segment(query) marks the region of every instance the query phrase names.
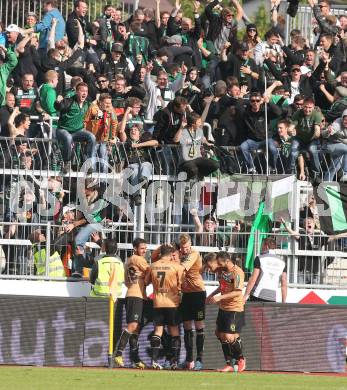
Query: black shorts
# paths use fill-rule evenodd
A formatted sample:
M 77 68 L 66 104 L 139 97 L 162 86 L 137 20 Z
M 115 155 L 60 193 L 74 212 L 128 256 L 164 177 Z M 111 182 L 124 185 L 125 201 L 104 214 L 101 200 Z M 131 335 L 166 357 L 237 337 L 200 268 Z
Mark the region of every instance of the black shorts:
M 199 292 L 183 293 L 182 298 L 181 306 L 180 307 L 183 321 L 190 321 L 192 320 L 197 321 L 205 320 L 206 291 L 201 291 Z
M 136 322 L 140 324 L 141 324 L 143 319 L 143 315 L 144 299 L 136 297 L 128 297 L 125 299 L 126 311 L 126 323 L 128 324 L 132 322 Z
M 179 309 L 177 308 L 154 308 L 153 311 L 153 322 L 155 326 L 162 326 L 166 325 L 171 326 L 176 326 L 180 324 L 180 316 Z
M 231 334 L 236 333 L 240 333 L 242 328 L 243 327 L 245 323 L 244 316 L 244 312 L 226 311 L 219 309 L 216 323 L 217 325 L 217 331 L 223 333 L 227 333 Z

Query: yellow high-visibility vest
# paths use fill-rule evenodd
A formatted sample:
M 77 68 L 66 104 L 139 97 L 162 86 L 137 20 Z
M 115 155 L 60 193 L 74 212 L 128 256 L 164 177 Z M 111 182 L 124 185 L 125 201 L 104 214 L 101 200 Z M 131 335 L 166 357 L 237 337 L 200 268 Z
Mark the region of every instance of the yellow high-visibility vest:
M 98 275 L 94 285 L 91 291 L 90 296 L 95 297 L 109 297 L 110 291 L 109 286 L 109 282 L 111 271 L 111 267 L 114 263 L 116 272 L 117 282 L 117 295 L 121 297 L 122 291 L 122 285 L 124 281 L 124 269 L 122 261 L 117 257 L 104 257 L 98 260 Z
M 65 272 L 60 255 L 56 250 L 49 258 L 48 269 L 48 274 L 47 276 L 52 277 L 66 277 Z M 36 275 L 41 276 L 46 276 L 46 250 L 45 248 L 40 249 L 35 245 L 33 246 L 34 252 L 36 248 L 37 249 L 34 255 L 34 262 L 36 269 Z

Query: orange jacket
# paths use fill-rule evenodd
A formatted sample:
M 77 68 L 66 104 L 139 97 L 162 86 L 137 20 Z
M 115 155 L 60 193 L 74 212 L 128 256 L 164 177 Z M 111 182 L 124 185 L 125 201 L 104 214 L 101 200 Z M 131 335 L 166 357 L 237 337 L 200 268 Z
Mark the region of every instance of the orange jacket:
M 118 123 L 115 109 L 109 113 L 103 112 L 97 104 L 92 104 L 89 108 L 85 116 L 84 120 L 86 129 L 94 134 L 97 142 L 109 141 L 115 139 L 117 133 L 117 129 Z

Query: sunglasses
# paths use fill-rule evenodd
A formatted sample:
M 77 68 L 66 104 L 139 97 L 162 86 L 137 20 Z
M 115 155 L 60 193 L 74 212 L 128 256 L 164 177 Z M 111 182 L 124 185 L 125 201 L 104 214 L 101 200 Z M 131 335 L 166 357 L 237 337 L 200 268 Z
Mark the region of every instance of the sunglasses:
M 251 28 L 247 30 L 250 32 L 254 32 L 258 31 L 254 28 Z
M 102 80 L 98 80 L 98 83 L 105 83 L 109 80 L 104 79 Z
M 251 99 L 250 102 L 252 103 L 256 103 L 254 102 L 258 103 L 262 100 L 260 99 Z

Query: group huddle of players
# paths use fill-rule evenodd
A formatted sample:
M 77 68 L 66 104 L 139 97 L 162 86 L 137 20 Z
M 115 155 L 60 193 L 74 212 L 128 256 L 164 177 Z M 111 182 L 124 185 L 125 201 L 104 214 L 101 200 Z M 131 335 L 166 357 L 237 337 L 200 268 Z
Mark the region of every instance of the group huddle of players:
M 130 347 L 130 358 L 134 367 L 142 369 L 146 367 L 139 357 L 138 339 L 144 312 L 144 303 L 147 298 L 146 291 L 146 286 L 153 284 L 153 314 L 154 332 L 150 340 L 152 361 L 151 368 L 156 369 L 169 368 L 174 370 L 179 368 L 199 370 L 203 369 L 204 334 L 205 304 L 219 304 L 219 309 L 215 333 L 221 344 L 226 364 L 220 371 L 229 372 L 236 370 L 240 372 L 245 370 L 246 362 L 242 352 L 242 345 L 240 335 L 241 328 L 244 324 L 244 302 L 242 292 L 244 281 L 244 271 L 233 262 L 230 254 L 226 252 L 211 253 L 206 256 L 203 263 L 200 253 L 192 249 L 190 235 L 182 234 L 179 240 L 179 244 L 167 245 L 162 245 L 153 252 L 151 266 L 144 257 L 147 250 L 147 244 L 144 239 L 138 238 L 133 242 L 134 254 L 125 262 L 125 283 L 127 287 L 126 302 L 126 320 L 127 326 L 123 330 L 116 348 L 115 362 L 117 367 L 124 367 L 123 352 L 128 342 Z M 216 273 L 219 281 L 219 287 L 207 297 L 202 275 L 204 269 Z M 166 325 L 170 338 L 170 355 L 163 366 L 158 363 L 162 337 Z M 186 361 L 179 365 L 179 355 L 181 344 L 179 326 L 182 321 L 184 329 L 184 344 L 186 352 Z M 195 328 L 196 338 L 196 356 L 194 361 L 194 340 L 193 323 Z

